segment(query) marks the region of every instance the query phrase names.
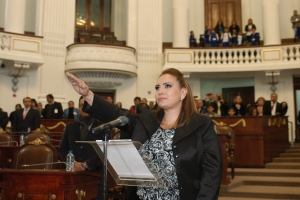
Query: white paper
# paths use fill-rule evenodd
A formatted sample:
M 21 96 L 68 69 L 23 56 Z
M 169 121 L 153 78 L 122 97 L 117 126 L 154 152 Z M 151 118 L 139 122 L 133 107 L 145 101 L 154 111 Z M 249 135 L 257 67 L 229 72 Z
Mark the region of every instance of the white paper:
M 154 179 L 153 175 L 148 168 L 139 154 L 136 148 L 133 144 L 131 140 L 111 140 L 108 142 L 107 149 L 107 155 L 108 161 L 114 169 L 120 178 L 135 178 Z M 103 153 L 103 142 L 98 140 L 96 141 Z

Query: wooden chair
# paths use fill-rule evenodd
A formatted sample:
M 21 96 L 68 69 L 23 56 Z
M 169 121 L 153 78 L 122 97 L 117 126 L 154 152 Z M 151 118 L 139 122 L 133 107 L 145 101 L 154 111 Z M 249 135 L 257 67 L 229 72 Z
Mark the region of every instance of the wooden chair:
M 14 156 L 14 165 L 13 165 L 15 169 L 46 169 L 48 170 L 56 167 L 52 163 L 57 161 L 58 154 L 57 151 L 53 146 L 42 141 L 38 138 L 34 141 L 24 145 L 19 149 L 16 152 Z M 25 166 L 23 165 L 32 165 L 34 166 Z M 35 164 L 39 164 L 37 165 L 33 165 Z
M 49 133 L 49 130 L 44 127 L 28 133 L 27 133 L 24 138 L 25 144 L 33 141 L 37 139 L 38 138 L 40 139 L 44 142 L 50 144 L 52 144 L 52 137 Z
M 0 134 L 0 145 L 13 146 L 18 146 L 18 144 L 19 143 L 15 142 L 15 139 L 13 135 L 11 135 L 13 134 L 7 131 L 4 131 L 1 127 Z
M 226 150 L 227 148 L 227 154 L 228 166 L 231 167 L 231 177 L 233 180 L 235 175 L 234 168 L 234 149 L 235 145 L 234 140 L 234 134 L 233 130 L 230 126 L 226 125 L 216 125 L 217 133 L 218 134 L 224 134 L 229 135 L 231 139 L 230 138 L 230 143 L 228 144 Z

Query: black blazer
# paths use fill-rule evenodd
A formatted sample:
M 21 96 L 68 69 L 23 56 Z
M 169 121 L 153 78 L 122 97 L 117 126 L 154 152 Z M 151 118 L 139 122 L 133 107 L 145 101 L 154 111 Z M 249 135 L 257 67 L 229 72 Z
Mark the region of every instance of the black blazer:
M 276 115 L 279 115 L 284 116 L 286 113 L 288 108 L 287 106 L 284 108 L 282 108 L 282 104 L 278 102 L 276 102 Z M 266 101 L 264 105 L 266 106 L 266 110 L 267 108 L 270 112 L 270 116 L 271 114 L 271 101 Z
M 24 107 L 23 109 L 17 110 L 14 119 L 14 125 L 12 128 L 14 132 L 27 132 L 28 127 L 30 127 L 31 132 L 32 131 L 40 127 L 41 120 L 39 111 L 32 108 L 30 108 L 25 118 L 26 119 L 23 119 L 23 115 Z
M 178 184 L 180 191 L 180 199 L 202 199 L 209 200 L 218 199 L 219 190 L 222 173 L 222 162 L 221 153 L 214 125 L 209 117 L 196 113 L 191 118 L 189 124 L 176 129 L 172 145 L 172 149 L 174 158 L 174 162 L 176 169 Z M 93 105 L 89 106 L 86 101 L 83 110 L 91 115 L 104 122 L 115 120 L 119 116 L 124 115 L 129 118 L 129 130 L 133 132 L 132 140 L 144 143 L 154 134 L 160 125 L 158 121 L 155 118 L 155 111 L 151 110 L 137 115 L 133 114 L 130 114 L 128 110 L 121 110 L 94 94 Z M 162 112 L 159 119 L 163 119 L 163 113 Z
M 63 117 L 63 111 L 61 103 L 57 102 L 52 103 L 54 104 L 46 104 L 44 109 L 43 112 L 43 118 L 46 119 L 62 119 Z
M 4 130 L 5 130 L 9 120 L 8 121 L 8 116 L 7 112 L 0 111 L 0 127 Z
M 237 109 L 236 105 L 234 102 L 231 107 L 233 107 L 235 111 L 235 115 L 238 116 L 239 113 L 241 116 L 245 116 L 246 115 L 246 111 L 247 109 L 245 104 L 241 103 L 240 105 L 241 105 L 240 109 Z
M 81 139 L 81 133 L 80 124 L 77 119 L 77 121 L 71 122 L 67 124 L 63 134 L 63 136 L 60 143 L 58 151 L 61 158 L 65 163 L 66 161 L 66 157 L 68 153 L 69 150 L 72 150 L 74 155 L 77 162 L 86 162 L 90 171 L 91 171 L 103 174 L 102 167 L 102 162 L 100 158 L 97 154 L 96 152 L 90 144 L 84 143 L 76 143 L 76 141 L 80 141 Z M 104 140 L 101 134 L 92 134 L 90 130 L 85 140 L 86 141 Z M 102 124 L 102 123 L 97 120 L 96 119 L 92 126 L 92 128 Z

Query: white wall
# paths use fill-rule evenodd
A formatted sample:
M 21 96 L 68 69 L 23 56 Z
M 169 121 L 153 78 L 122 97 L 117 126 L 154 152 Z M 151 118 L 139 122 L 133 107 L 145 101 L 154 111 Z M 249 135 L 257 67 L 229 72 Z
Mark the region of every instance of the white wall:
M 0 0 L 0 27 L 4 28 L 4 26 L 5 22 L 4 24 L 5 18 L 5 8 L 6 2 L 5 4 L 6 0 Z
M 26 4 L 25 19 L 25 31 L 31 32 L 35 32 L 36 16 L 36 0 L 26 0 Z

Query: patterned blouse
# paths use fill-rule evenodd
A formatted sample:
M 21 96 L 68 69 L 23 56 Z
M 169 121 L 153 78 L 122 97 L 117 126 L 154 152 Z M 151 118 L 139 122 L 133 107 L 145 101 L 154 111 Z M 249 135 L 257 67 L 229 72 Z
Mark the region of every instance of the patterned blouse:
M 159 127 L 149 140 L 148 140 L 140 147 L 139 151 L 142 158 L 151 159 L 157 171 L 159 176 L 161 177 L 165 184 L 167 188 L 138 187 L 137 194 L 140 199 L 149 200 L 179 200 L 179 192 L 176 172 L 173 155 L 172 148 L 172 143 L 175 131 L 175 128 L 165 130 Z

